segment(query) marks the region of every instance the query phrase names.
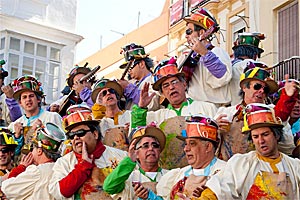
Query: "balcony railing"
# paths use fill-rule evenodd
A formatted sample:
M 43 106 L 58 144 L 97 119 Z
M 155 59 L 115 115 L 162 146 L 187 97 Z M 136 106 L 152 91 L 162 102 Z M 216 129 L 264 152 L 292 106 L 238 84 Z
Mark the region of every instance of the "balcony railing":
M 289 78 L 293 79 L 300 80 L 300 56 L 294 56 L 290 58 L 282 61 L 273 66 L 272 73 L 275 80 L 278 81 L 284 80 L 284 76 L 285 74 L 289 74 Z

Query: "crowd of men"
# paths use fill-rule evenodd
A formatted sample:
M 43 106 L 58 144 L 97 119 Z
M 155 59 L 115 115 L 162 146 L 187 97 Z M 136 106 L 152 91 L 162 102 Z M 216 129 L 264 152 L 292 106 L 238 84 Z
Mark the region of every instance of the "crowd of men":
M 191 51 L 178 59 L 174 57 L 159 62 L 156 67 L 142 45 L 132 44 L 126 45 L 122 50 L 126 61 L 119 67 L 128 73 L 128 79 L 112 80 L 91 78 L 92 70 L 86 66 L 76 66 L 70 73 L 66 80 L 67 84 L 62 97 L 47 107 L 41 106 L 44 95 L 41 83 L 32 75 L 25 75 L 14 80 L 10 85 L 3 86 L 4 79 L 9 74 L 1 67 L 0 79 L 2 93 L 1 100 L 2 118 L 0 130 L 0 137 L 1 199 L 154 199 L 300 199 L 300 119 L 299 80 L 289 79 L 293 74 L 288 74 L 279 82 L 274 81 L 267 65 L 257 60 L 264 51 L 259 46 L 260 42 L 265 39 L 262 33 L 240 33 L 233 46 L 234 58 L 231 60 L 227 52 L 211 43 L 214 34 L 219 28 L 217 22 L 211 13 L 205 9 L 201 8 L 186 18 L 186 38 Z

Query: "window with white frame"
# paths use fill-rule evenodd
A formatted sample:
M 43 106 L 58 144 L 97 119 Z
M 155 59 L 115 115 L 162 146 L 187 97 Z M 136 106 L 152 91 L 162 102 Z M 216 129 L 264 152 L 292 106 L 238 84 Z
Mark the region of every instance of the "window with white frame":
M 46 96 L 46 102 L 52 102 L 59 98 L 60 93 L 59 89 L 60 81 L 59 75 L 61 70 L 61 45 L 33 38 L 21 35 L 15 34 L 7 34 L 6 37 L 2 37 L 0 41 L 0 59 L 5 59 L 7 62 L 6 69 L 9 71 L 8 82 L 10 82 L 19 77 L 25 75 L 32 75 L 36 77 L 42 84 L 43 89 Z M 5 51 L 5 42 L 7 42 L 7 48 Z

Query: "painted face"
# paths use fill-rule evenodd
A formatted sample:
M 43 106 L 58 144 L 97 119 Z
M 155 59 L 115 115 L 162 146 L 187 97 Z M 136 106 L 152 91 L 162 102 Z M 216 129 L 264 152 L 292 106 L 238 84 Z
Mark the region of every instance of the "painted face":
M 188 138 L 184 141 L 186 142 L 185 144 L 184 151 L 186 155 L 187 160 L 189 165 L 191 165 L 193 168 L 198 169 L 202 168 L 203 166 L 207 161 L 208 160 L 204 157 L 207 155 L 207 145 L 208 141 L 204 141 L 198 138 Z
M 277 155 L 278 153 L 277 143 L 277 139 L 274 134 L 269 127 L 260 127 L 262 128 L 258 128 L 251 131 L 251 136 L 257 152 L 261 155 L 265 157 L 273 157 Z
M 0 167 L 2 168 L 7 166 L 11 163 L 13 154 L 13 151 L 9 148 L 6 146 L 2 146 L 1 144 L 0 149 Z
M 137 157 L 140 161 L 141 164 L 147 163 L 150 164 L 156 163 L 158 164 L 160 153 L 160 148 L 159 144 L 157 140 L 151 137 L 143 137 L 136 146 L 137 150 Z
M 38 99 L 35 93 L 31 91 L 24 91 L 26 92 L 22 92 L 22 94 L 20 96 L 19 104 L 20 104 L 23 109 L 24 109 L 25 113 L 30 113 L 37 112 L 39 110 L 39 106 L 38 105 L 41 101 L 42 100 Z
M 163 95 L 167 98 L 171 105 L 178 105 L 180 106 L 186 99 L 185 91 L 186 89 L 186 83 L 181 81 L 176 77 L 171 77 L 169 78 L 163 82 L 161 86 Z
M 253 80 L 251 81 L 250 82 L 250 86 L 249 88 L 245 87 L 243 87 L 243 91 L 245 92 L 244 100 L 246 104 L 255 103 L 264 103 L 264 101 L 266 97 L 267 94 L 264 92 L 268 90 L 266 84 L 262 81 L 257 80 Z
M 118 100 L 116 96 L 116 91 L 114 89 L 110 88 L 105 88 L 103 89 L 99 92 L 98 97 L 99 102 L 105 106 L 109 106 L 116 105 L 118 101 Z
M 69 135 L 73 135 L 74 136 L 70 137 L 73 149 L 75 152 L 80 154 L 82 153 L 83 143 L 84 141 L 86 144 L 87 150 L 90 155 L 95 149 L 97 144 L 98 134 L 98 132 L 97 131 L 91 132 L 88 126 L 86 125 L 80 125 L 78 126 L 73 128 L 70 132 L 73 132 Z

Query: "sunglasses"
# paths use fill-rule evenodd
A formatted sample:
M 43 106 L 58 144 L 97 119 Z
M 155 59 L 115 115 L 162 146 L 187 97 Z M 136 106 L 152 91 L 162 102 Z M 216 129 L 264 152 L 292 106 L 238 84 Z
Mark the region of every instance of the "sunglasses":
M 260 90 L 262 87 L 264 91 L 264 93 L 268 94 L 270 91 L 269 87 L 267 86 L 263 86 L 263 85 L 259 83 L 255 83 L 253 86 L 254 90 Z
M 68 138 L 71 140 L 73 140 L 76 134 L 77 137 L 82 137 L 86 135 L 86 133 L 91 132 L 91 130 L 87 130 L 81 129 L 80 130 L 73 132 L 69 132 L 68 134 Z
M 136 150 L 137 150 L 141 148 L 144 149 L 144 150 L 149 148 L 150 146 L 149 142 L 147 142 L 136 148 Z M 154 142 L 152 142 L 151 145 L 153 149 L 157 149 L 161 147 L 160 146 L 158 143 Z
M 3 154 L 4 154 L 8 153 L 12 150 L 8 148 L 3 148 L 1 149 L 0 150 Z
M 136 62 L 128 69 L 131 70 L 137 66 L 140 62 L 140 61 Z
M 186 35 L 191 35 L 194 31 L 191 29 L 187 29 L 185 32 Z
M 116 93 L 114 89 L 110 88 L 106 90 L 102 90 L 101 93 L 102 97 L 106 96 L 108 93 L 109 92 L 111 94 L 115 94 Z
M 169 88 L 170 85 L 174 86 L 178 84 L 180 81 L 176 79 L 174 80 L 170 81 L 172 82 L 162 84 L 162 88 L 164 89 Z

